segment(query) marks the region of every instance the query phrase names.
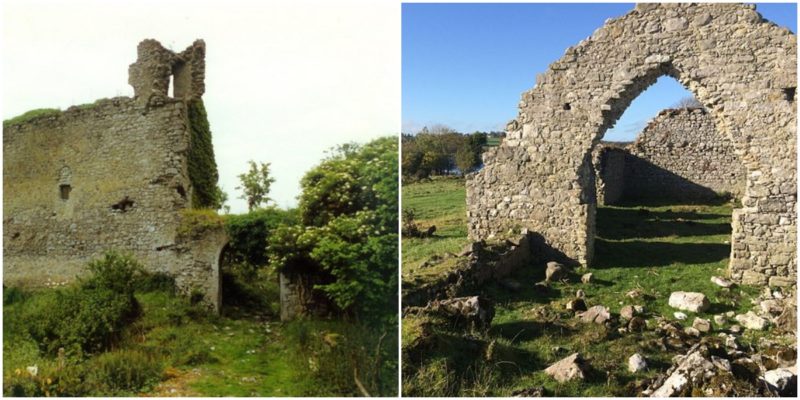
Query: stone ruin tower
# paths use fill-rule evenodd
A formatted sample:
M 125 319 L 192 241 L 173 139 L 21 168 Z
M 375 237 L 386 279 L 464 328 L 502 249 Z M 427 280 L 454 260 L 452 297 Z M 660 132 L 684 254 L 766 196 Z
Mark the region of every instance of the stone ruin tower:
M 589 37 L 574 46 L 537 77 L 535 87 L 521 95 L 518 116 L 507 125 L 507 136 L 502 145 L 483 154 L 484 169 L 467 177 L 467 210 L 469 237 L 474 240 L 501 237 L 526 229 L 542 235 L 541 246 L 551 259 L 591 266 L 594 249 L 596 202 L 592 153 L 606 132 L 638 95 L 663 75 L 671 76 L 693 93 L 708 111 L 719 133 L 728 139 L 747 174 L 740 206 L 733 211 L 729 276 L 740 283 L 794 287 L 796 280 L 797 212 L 796 155 L 797 131 L 796 95 L 797 81 L 797 37 L 792 32 L 763 19 L 752 4 L 643 3 L 622 17 L 610 19 Z
M 129 67 L 129 83 L 134 89 L 134 97 L 103 99 L 89 105 L 71 107 L 65 111 L 4 123 L 3 206 L 4 285 L 54 286 L 68 282 L 84 272 L 87 262 L 111 250 L 132 253 L 148 270 L 172 275 L 182 293 L 203 294 L 204 301 L 218 309 L 220 301 L 219 257 L 227 238 L 221 223 L 199 226 L 191 223 L 192 200 L 196 187 L 190 176 L 190 159 L 194 151 L 192 109 L 199 103 L 204 92 L 205 44 L 199 39 L 181 53 L 174 53 L 149 38 L 138 45 L 138 60 Z M 170 78 L 174 84 L 173 95 L 169 96 Z M 217 174 L 215 166 L 212 175 L 215 183 Z

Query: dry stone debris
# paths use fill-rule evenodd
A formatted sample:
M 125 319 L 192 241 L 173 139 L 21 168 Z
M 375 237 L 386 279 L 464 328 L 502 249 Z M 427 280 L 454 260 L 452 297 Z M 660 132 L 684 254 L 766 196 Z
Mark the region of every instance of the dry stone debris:
M 553 261 L 547 262 L 546 271 L 546 276 L 545 280 L 548 282 L 556 281 L 560 280 L 566 276 L 566 269 L 563 264 Z
M 671 294 L 668 302 L 669 306 L 685 311 L 695 312 L 695 313 L 704 311 L 708 309 L 710 305 L 709 301 L 704 294 L 696 292 L 686 292 L 678 291 Z
M 642 371 L 646 369 L 647 365 L 645 358 L 641 354 L 636 353 L 630 357 L 628 361 L 628 370 L 632 373 L 637 373 Z
M 723 278 L 715 276 L 712 276 L 710 281 L 718 286 L 725 288 L 729 288 L 733 286 L 733 283 Z
M 600 305 L 596 305 L 588 309 L 587 311 L 576 314 L 577 317 L 583 322 L 589 323 L 593 322 L 598 324 L 602 324 L 609 320 L 611 317 L 609 310 L 604 306 Z
M 593 273 L 587 273 L 583 275 L 582 274 L 581 281 L 582 283 L 587 284 L 592 282 L 593 277 Z
M 707 333 L 711 331 L 711 324 L 709 320 L 701 318 L 697 317 L 699 318 L 695 318 L 693 322 L 692 327 L 703 333 Z
M 563 383 L 576 379 L 581 380 L 585 379 L 585 375 L 584 370 L 585 366 L 585 362 L 581 357 L 579 353 L 575 353 L 550 366 L 543 371 L 547 374 L 552 377 L 558 382 Z
M 744 314 L 740 314 L 735 317 L 736 321 L 738 322 L 747 329 L 754 330 L 763 330 L 767 327 L 768 323 L 766 319 L 762 318 L 756 314 L 752 311 L 748 311 L 748 312 Z

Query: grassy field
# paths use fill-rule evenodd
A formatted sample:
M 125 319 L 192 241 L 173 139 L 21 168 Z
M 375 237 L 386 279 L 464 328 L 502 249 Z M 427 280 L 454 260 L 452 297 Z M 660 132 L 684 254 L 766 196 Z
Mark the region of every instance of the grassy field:
M 758 290 L 742 287 L 723 289 L 710 283 L 710 276 L 725 276 L 729 254 L 731 204 L 719 201 L 706 204 L 655 206 L 628 204 L 617 207 L 599 207 L 597 215 L 598 236 L 593 267 L 576 273 L 593 272 L 594 280 L 589 285 L 578 282 L 555 283 L 547 294 L 537 292 L 532 284 L 544 279 L 544 266 L 521 269 L 510 278 L 521 284 L 521 289 L 513 290 L 496 282 L 483 287 L 481 294 L 496 302 L 496 314 L 490 329 L 485 332 L 464 332 L 410 315 L 403 318 L 403 346 L 404 350 L 403 391 L 406 395 L 437 396 L 507 396 L 516 390 L 543 385 L 549 396 L 636 396 L 636 381 L 668 369 L 674 352 L 666 351 L 657 345 L 658 338 L 652 330 L 622 335 L 595 324 L 581 324 L 564 309 L 579 288 L 585 292 L 587 306 L 604 305 L 616 314 L 624 305 L 644 305 L 649 326 L 654 326 L 657 315 L 673 319 L 673 309 L 667 305 L 669 294 L 676 290 L 704 292 L 712 304 L 711 309 L 699 315 L 705 319 L 727 311 L 742 312 L 752 308 L 751 300 Z M 413 285 L 419 278 L 416 268 L 422 260 L 442 252 L 457 252 L 466 242 L 463 180 L 436 180 L 403 187 L 403 207 L 413 209 L 420 225 L 437 225 L 437 237 L 422 239 L 403 239 L 403 283 Z M 548 365 L 574 352 L 581 352 L 592 367 L 586 381 L 559 384 L 541 372 Z M 636 351 L 646 356 L 650 367 L 646 372 L 631 375 L 626 368 L 627 359 Z M 422 354 L 412 354 L 414 345 L 422 336 L 437 338 Z M 755 340 L 759 334 L 745 333 L 744 341 Z M 696 315 L 687 312 L 689 318 L 682 323 L 689 326 Z M 634 298 L 627 295 L 633 291 L 637 294 Z
M 354 383 L 352 366 L 359 366 L 361 379 L 370 390 L 381 386 L 383 395 L 393 395 L 397 384 L 396 377 L 379 370 L 373 357 L 379 335 L 355 323 L 338 320 L 306 319 L 283 323 L 271 315 L 242 311 L 232 313 L 235 317 L 215 316 L 187 308 L 184 299 L 162 290 L 135 293 L 142 310 L 141 315 L 124 329 L 119 341 L 107 352 L 91 355 L 88 359 L 62 359 L 41 354 L 35 341 L 25 332 L 24 315 L 42 292 L 24 292 L 14 301 L 4 301 L 3 363 L 5 395 L 15 395 L 13 384 L 18 383 L 30 388 L 27 394 L 39 393 L 33 390 L 37 385 L 44 394 L 72 394 L 96 396 L 240 396 L 280 397 L 285 396 L 346 396 L 361 395 Z M 134 378 L 135 383 L 126 388 L 108 388 L 105 384 L 119 374 L 149 374 Z M 382 340 L 383 355 L 396 354 L 396 340 Z M 145 372 L 145 366 L 130 359 L 131 355 L 143 354 L 151 371 Z M 116 360 L 116 367 L 108 367 L 100 359 Z M 38 367 L 37 376 L 30 377 L 27 367 Z

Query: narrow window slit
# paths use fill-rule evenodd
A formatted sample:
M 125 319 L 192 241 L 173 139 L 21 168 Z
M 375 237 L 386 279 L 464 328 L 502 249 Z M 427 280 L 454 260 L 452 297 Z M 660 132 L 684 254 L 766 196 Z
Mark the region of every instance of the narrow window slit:
M 59 187 L 60 194 L 60 198 L 63 200 L 68 200 L 70 195 L 71 190 L 71 186 L 68 184 L 61 184 Z

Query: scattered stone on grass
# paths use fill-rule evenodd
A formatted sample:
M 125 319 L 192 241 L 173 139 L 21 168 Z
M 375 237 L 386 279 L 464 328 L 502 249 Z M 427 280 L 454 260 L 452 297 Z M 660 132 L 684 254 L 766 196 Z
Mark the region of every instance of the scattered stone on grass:
M 673 314 L 676 319 L 681 320 L 686 320 L 688 317 L 685 313 L 681 312 L 674 312 Z
M 747 313 L 738 315 L 734 319 L 747 329 L 754 330 L 764 330 L 767 326 L 768 323 L 766 319 L 760 317 L 752 311 L 748 311 Z
M 714 318 L 714 322 L 717 326 L 721 326 L 725 324 L 726 323 L 726 319 L 724 315 L 718 314 L 719 315 L 714 315 L 713 320 Z
M 582 274 L 581 281 L 582 283 L 587 284 L 591 283 L 593 279 L 593 273 L 587 273 L 583 275 Z
M 630 305 L 628 305 L 621 308 L 620 313 L 621 318 L 625 319 L 626 320 L 631 320 L 636 314 L 634 307 Z
M 437 300 L 429 304 L 427 308 L 434 312 L 438 312 L 447 316 L 465 320 L 480 327 L 487 327 L 490 325 L 495 313 L 493 304 L 486 299 L 478 296 L 470 296 L 468 297 L 462 297 L 443 300 Z
M 695 318 L 693 322 L 692 327 L 696 329 L 700 332 L 703 333 L 707 333 L 711 331 L 711 324 L 709 320 L 697 317 L 698 318 Z
M 679 292 L 674 292 L 670 295 L 668 303 L 671 307 L 684 311 L 696 312 L 694 313 L 705 311 L 711 305 L 704 294 L 696 292 L 687 292 L 677 291 Z
M 774 390 L 781 396 L 786 397 L 797 397 L 797 380 L 796 367 L 790 368 L 780 368 L 768 371 L 764 375 L 763 380 Z
M 715 276 L 712 276 L 710 280 L 711 280 L 711 282 L 721 287 L 725 288 L 729 288 L 733 286 L 733 282 L 727 280 L 723 278 Z
M 557 381 L 561 383 L 567 382 L 576 379 L 581 380 L 585 379 L 585 375 L 584 370 L 585 366 L 585 362 L 581 357 L 579 353 L 575 353 L 550 366 L 543 371 L 547 374 L 552 377 Z
M 511 395 L 513 397 L 543 397 L 545 394 L 545 388 L 542 386 L 535 386 L 533 387 L 527 388 L 514 391 Z
M 604 306 L 600 305 L 597 305 L 590 308 L 586 312 L 577 313 L 576 316 L 583 322 L 589 323 L 593 322 L 598 324 L 602 324 L 609 320 L 611 317 L 609 310 Z
M 631 332 L 640 332 L 645 330 L 647 326 L 647 325 L 644 319 L 640 317 L 636 316 L 635 316 L 629 321 L 628 326 L 628 330 Z
M 563 264 L 553 261 L 547 262 L 546 272 L 545 270 L 546 276 L 545 280 L 548 282 L 556 281 L 560 280 L 566 276 L 566 269 Z
M 628 363 L 628 370 L 632 373 L 637 373 L 642 371 L 646 369 L 647 365 L 646 361 L 644 357 L 638 353 L 636 353 L 629 358 Z
M 566 305 L 566 309 L 574 312 L 587 311 L 587 306 L 584 300 L 580 298 L 575 298 L 577 299 L 570 300 Z

